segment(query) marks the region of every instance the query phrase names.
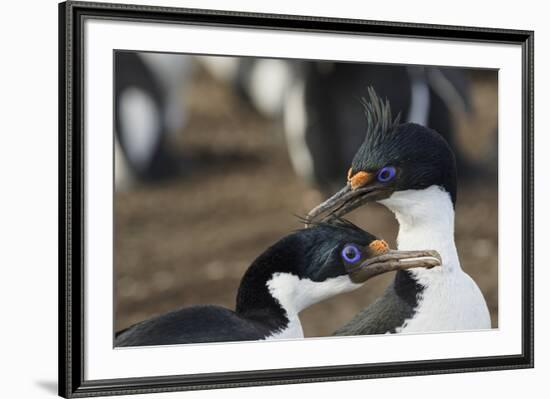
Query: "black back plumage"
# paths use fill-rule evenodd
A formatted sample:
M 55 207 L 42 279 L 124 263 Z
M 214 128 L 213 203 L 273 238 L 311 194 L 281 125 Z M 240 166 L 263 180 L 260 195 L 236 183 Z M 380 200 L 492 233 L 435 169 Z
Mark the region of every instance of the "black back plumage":
M 197 305 L 191 307 L 179 309 L 136 324 L 117 335 L 115 339 L 115 346 L 119 347 L 132 346 L 146 346 L 217 342 L 256 340 L 264 338 L 269 335 L 272 330 L 266 325 L 249 320 L 230 310 L 220 306 L 206 305 Z

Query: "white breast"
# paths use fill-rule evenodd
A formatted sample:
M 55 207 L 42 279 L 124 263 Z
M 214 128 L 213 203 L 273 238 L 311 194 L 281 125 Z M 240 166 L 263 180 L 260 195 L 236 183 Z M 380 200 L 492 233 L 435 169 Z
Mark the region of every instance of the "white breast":
M 415 332 L 438 331 L 477 330 L 491 328 L 489 313 L 484 298 L 475 282 L 465 273 L 460 270 L 450 272 L 432 270 L 429 276 L 423 276 L 419 282 L 425 286 L 418 304 L 414 317 L 405 321 L 402 327 L 395 331 L 404 333 Z
M 441 267 L 432 269 L 413 269 L 412 272 L 420 285 L 425 287 L 418 301 L 415 315 L 410 319 L 406 320 L 402 327 L 398 328 L 398 332 L 445 331 L 488 329 L 491 327 L 489 312 L 484 297 L 475 282 L 461 268 L 454 240 L 454 210 L 449 194 L 439 187 L 433 186 L 423 190 L 408 190 L 394 193 L 391 197 L 380 202 L 394 212 L 400 224 L 397 243 L 400 250 L 414 250 L 429 249 L 436 250 L 440 253 L 443 263 Z

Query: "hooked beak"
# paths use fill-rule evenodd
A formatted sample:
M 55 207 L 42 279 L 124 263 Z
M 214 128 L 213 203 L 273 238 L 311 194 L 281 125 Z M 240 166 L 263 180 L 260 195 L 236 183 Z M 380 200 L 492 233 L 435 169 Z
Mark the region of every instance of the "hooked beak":
M 387 272 L 403 270 L 414 268 L 425 268 L 429 269 L 441 265 L 441 258 L 438 252 L 431 250 L 409 251 L 388 250 L 384 253 L 370 258 L 364 262 L 357 266 L 346 266 L 346 270 L 351 280 L 355 283 L 363 283 L 373 277 Z
M 325 220 L 331 217 L 339 217 L 344 215 L 359 207 L 365 203 L 386 198 L 391 194 L 391 189 L 384 185 L 376 182 L 360 187 L 354 188 L 352 182 L 348 182 L 346 186 L 331 197 L 310 211 L 306 217 L 306 227 L 309 227 L 310 224 L 317 219 L 321 220 Z

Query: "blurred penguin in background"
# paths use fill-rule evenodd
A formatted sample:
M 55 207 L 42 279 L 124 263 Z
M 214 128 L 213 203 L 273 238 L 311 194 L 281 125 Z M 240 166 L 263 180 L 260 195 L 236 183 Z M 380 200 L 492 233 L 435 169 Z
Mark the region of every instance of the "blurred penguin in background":
M 186 55 L 153 53 L 117 52 L 115 56 L 115 184 L 116 190 L 127 190 L 138 182 L 149 182 L 177 175 L 181 172 L 182 162 L 171 150 L 167 142 L 170 137 L 184 128 L 187 118 L 184 101 L 184 91 L 192 75 L 192 58 Z
M 197 60 L 208 72 L 218 80 L 230 85 L 240 97 L 246 103 L 265 118 L 277 120 L 282 117 L 287 94 L 290 87 L 296 82 L 299 62 L 282 59 L 239 57 L 201 56 Z

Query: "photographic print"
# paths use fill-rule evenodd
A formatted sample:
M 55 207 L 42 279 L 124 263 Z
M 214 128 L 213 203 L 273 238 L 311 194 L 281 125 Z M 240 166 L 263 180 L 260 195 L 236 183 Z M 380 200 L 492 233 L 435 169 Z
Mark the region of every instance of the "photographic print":
M 533 367 L 533 215 L 532 192 L 533 32 L 527 31 L 112 4 L 67 2 L 59 6 L 60 157 L 59 162 L 59 394 L 65 397 L 80 397 L 495 370 Z
M 134 52 L 115 52 L 115 212 L 116 346 L 152 345 L 417 332 L 438 332 L 498 328 L 498 150 L 497 145 L 498 75 L 496 70 L 410 65 L 398 65 Z

